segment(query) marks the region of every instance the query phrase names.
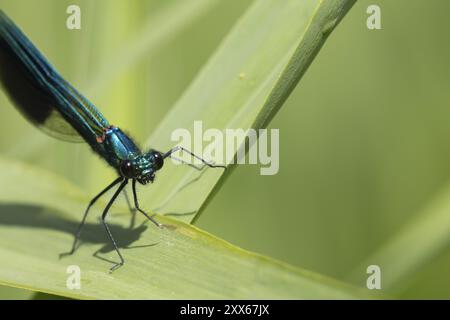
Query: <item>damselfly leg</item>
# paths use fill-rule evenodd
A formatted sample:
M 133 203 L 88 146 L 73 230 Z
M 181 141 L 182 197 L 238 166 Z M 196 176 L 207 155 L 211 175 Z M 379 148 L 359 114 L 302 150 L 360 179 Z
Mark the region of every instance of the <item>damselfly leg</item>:
M 199 170 L 203 169 L 198 167 L 183 160 L 176 158 L 172 156 L 175 152 L 181 151 L 185 152 L 189 154 L 193 157 L 199 160 L 205 165 L 212 168 L 222 168 L 226 169 L 226 166 L 222 165 L 217 165 L 209 162 L 197 155 L 185 148 L 180 146 L 176 146 L 167 152 L 162 156 L 165 158 L 174 158 L 174 159 L 197 169 Z
M 105 220 L 109 210 L 112 205 L 116 199 L 117 197 L 127 184 L 128 183 L 128 179 L 124 179 L 123 181 L 110 200 L 104 210 L 102 216 L 102 222 L 113 245 L 120 259 L 120 263 L 115 264 L 110 270 L 111 272 L 122 266 L 124 264 L 124 260 L 120 252 L 116 242 L 110 230 L 108 225 Z
M 144 215 L 144 216 L 158 227 L 162 227 L 162 224 L 158 223 L 153 217 L 148 215 L 145 211 L 140 208 L 137 196 L 136 187 L 136 181 L 137 180 L 133 179 L 132 186 L 134 201 L 136 209 Z
M 124 178 L 120 177 L 115 180 L 109 185 L 105 188 L 90 201 L 85 211 L 81 222 L 78 227 L 74 237 L 74 239 L 71 250 L 69 252 L 60 254 L 60 257 L 71 255 L 76 251 L 78 242 L 80 238 L 82 229 L 85 224 L 86 220 L 87 217 L 91 207 L 96 203 L 96 201 L 112 188 L 123 180 L 123 179 Z

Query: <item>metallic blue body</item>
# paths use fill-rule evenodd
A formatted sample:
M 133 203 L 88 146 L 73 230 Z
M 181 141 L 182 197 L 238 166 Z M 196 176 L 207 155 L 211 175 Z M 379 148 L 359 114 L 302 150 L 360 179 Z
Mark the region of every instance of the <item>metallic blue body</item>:
M 105 132 L 105 141 L 101 144 L 97 144 L 97 146 L 102 146 L 103 152 L 108 155 L 106 158 L 111 161 L 111 165 L 115 166 L 123 160 L 128 159 L 130 160 L 135 158 L 141 154 L 141 152 L 132 140 L 126 135 L 117 127 L 112 127 Z
M 135 179 L 144 184 L 152 180 L 156 170 L 155 159 L 151 153 L 143 154 L 136 145 L 133 140 L 116 127 L 110 125 L 97 108 L 64 79 L 59 74 L 31 42 L 4 12 L 0 10 L 0 81 L 5 91 L 15 105 L 24 115 L 29 120 L 50 135 L 72 142 L 84 141 L 111 166 L 115 168 L 120 175 Z M 120 170 L 124 160 L 131 160 L 132 170 L 126 175 Z
M 104 141 L 93 145 L 99 150 L 97 152 L 102 155 L 106 155 L 104 157 L 111 166 L 118 168 L 123 160 L 132 160 L 141 155 L 141 152 L 134 142 L 117 127 L 111 127 L 105 131 L 104 136 Z

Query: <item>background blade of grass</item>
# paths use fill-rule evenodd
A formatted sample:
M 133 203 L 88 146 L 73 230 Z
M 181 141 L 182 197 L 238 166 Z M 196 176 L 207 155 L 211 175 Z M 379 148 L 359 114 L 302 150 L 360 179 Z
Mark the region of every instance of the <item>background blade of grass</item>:
M 148 59 L 154 50 L 160 47 L 166 42 L 170 41 L 179 31 L 206 13 L 217 4 L 218 0 L 193 0 L 195 1 L 170 2 L 167 7 L 160 9 L 156 15 L 146 21 L 145 25 L 141 27 L 139 33 L 122 46 L 121 50 L 105 62 L 93 79 L 88 82 L 84 91 L 86 95 L 94 97 L 104 90 L 105 87 L 119 77 L 142 59 Z
M 139 216 L 137 228 L 128 229 L 129 212 L 122 208 L 110 217 L 109 222 L 127 262 L 125 266 L 112 274 L 107 273 L 111 263 L 92 256 L 97 250 L 101 258 L 115 261 L 117 257 L 111 247 L 99 219 L 98 207 L 94 209 L 82 235 L 83 243 L 75 255 L 58 260 L 58 255 L 70 248 L 73 233 L 89 198 L 74 186 L 56 176 L 26 165 L 0 158 L 0 203 L 0 255 L 2 259 L 0 266 L 0 284 L 77 298 L 152 298 L 156 299 L 171 298 L 299 298 L 367 298 L 364 292 L 320 275 L 305 271 L 235 247 L 192 226 L 167 218 L 159 217 L 160 221 L 169 226 L 162 230 L 149 226 Z M 81 269 L 81 290 L 70 290 L 66 288 L 66 268 L 70 265 L 78 265 Z
M 329 34 L 353 4 L 354 0 L 306 1 L 297 1 L 256 1 L 236 25 L 208 63 L 151 137 L 147 145 L 162 150 L 168 150 L 174 144 L 169 140 L 174 129 L 180 128 L 193 129 L 194 120 L 202 120 L 204 130 L 208 128 L 241 128 L 245 129 L 265 127 L 284 102 L 311 62 Z M 145 196 L 158 212 L 174 213 L 179 220 L 192 221 L 210 195 L 222 175 L 223 170 L 208 170 L 194 187 L 184 187 L 199 174 L 190 170 L 177 169 L 163 171 L 158 178 L 158 188 L 149 188 L 145 192 Z M 227 164 L 233 159 L 234 154 L 226 155 Z
M 350 276 L 349 280 L 356 283 L 362 281 L 361 276 L 364 270 L 368 265 L 375 264 L 380 266 L 383 273 L 383 289 L 393 295 L 398 295 L 407 288 L 415 279 L 411 276 L 425 265 L 433 261 L 435 257 L 447 250 L 450 243 L 450 187 L 447 186 L 426 208 L 410 221 L 394 236 L 389 239 L 377 250 L 368 257 Z

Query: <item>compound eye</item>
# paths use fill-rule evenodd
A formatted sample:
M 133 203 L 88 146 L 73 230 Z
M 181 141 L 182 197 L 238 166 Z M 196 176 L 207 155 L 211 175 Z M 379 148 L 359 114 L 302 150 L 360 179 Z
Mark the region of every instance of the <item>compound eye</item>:
M 164 159 L 162 154 L 160 152 L 154 151 L 152 152 L 153 160 L 153 164 L 155 169 L 158 170 L 162 168 L 164 163 Z
M 127 178 L 132 178 L 133 174 L 133 168 L 132 164 L 130 160 L 123 160 L 121 164 L 120 169 L 122 175 Z

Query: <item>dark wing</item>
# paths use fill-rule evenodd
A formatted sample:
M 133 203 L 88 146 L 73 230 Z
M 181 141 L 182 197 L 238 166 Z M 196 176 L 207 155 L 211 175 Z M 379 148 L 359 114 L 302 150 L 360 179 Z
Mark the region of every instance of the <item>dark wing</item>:
M 58 73 L 48 62 L 45 58 L 13 22 L 7 16 L 4 12 L 0 10 L 0 81 L 4 89 L 17 108 L 23 113 L 25 117 L 45 132 L 61 139 L 75 142 L 84 140 L 91 144 L 96 144 L 96 137 L 101 137 L 109 124 L 96 108 L 67 82 Z

